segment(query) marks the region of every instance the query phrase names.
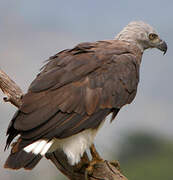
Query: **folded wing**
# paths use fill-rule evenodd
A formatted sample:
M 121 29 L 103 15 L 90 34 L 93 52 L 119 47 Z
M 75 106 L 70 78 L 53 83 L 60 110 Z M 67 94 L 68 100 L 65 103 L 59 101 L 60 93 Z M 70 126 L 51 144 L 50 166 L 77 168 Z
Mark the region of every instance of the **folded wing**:
M 131 103 L 136 94 L 138 79 L 139 66 L 133 52 L 128 51 L 128 46 L 124 43 L 120 44 L 107 41 L 101 41 L 103 42 L 81 44 L 72 49 L 63 51 L 50 58 L 49 62 L 45 66 L 42 71 L 33 82 L 30 87 L 27 94 L 22 99 L 23 103 L 17 114 L 12 120 L 9 126 L 7 133 L 9 136 L 7 142 L 7 146 L 17 134 L 21 134 L 21 138 L 26 140 L 36 140 L 40 138 L 44 138 L 51 139 L 55 137 L 58 138 L 65 138 L 90 128 L 97 128 L 109 113 L 113 112 L 113 117 L 115 117 L 121 107 L 126 104 Z

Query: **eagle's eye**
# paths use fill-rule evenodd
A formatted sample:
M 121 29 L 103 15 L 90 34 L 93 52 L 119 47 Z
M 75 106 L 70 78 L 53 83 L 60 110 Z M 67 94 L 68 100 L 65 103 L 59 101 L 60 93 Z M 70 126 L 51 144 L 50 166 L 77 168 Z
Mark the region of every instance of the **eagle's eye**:
M 152 40 L 156 39 L 157 37 L 158 39 L 158 35 L 154 33 L 150 33 L 149 35 L 149 39 Z

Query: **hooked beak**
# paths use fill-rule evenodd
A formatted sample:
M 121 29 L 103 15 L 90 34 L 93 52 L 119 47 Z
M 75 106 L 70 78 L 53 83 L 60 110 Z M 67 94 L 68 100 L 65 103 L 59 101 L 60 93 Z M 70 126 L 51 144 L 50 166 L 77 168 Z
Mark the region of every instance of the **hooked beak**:
M 166 42 L 161 40 L 161 41 L 157 46 L 158 49 L 164 52 L 163 56 L 164 55 L 165 55 L 167 51 L 167 46 Z

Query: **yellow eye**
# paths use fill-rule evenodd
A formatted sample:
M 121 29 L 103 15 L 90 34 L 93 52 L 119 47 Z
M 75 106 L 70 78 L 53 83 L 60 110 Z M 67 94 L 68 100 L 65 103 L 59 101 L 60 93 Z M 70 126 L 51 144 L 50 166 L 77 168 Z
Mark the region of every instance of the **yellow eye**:
M 152 40 L 156 39 L 158 36 L 157 34 L 152 33 L 150 34 L 149 35 L 149 39 Z

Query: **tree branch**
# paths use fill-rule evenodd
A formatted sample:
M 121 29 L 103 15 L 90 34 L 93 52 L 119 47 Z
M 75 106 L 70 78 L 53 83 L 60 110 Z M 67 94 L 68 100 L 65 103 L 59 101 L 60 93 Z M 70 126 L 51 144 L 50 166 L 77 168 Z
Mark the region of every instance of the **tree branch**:
M 85 170 L 87 166 L 85 165 L 89 163 L 89 159 L 86 153 L 83 156 L 81 161 L 78 165 L 74 166 L 69 165 L 67 159 L 65 155 L 62 151 L 58 150 L 57 151 L 46 155 L 46 158 L 52 161 L 53 164 L 67 177 L 71 180 L 85 180 Z M 0 69 L 0 88 L 6 96 L 2 99 L 6 102 L 9 102 L 15 106 L 19 108 L 20 107 L 22 103 L 21 99 L 23 94 L 22 91 L 18 85 L 8 77 L 8 75 Z M 122 175 L 119 170 L 116 169 L 110 162 L 106 161 L 98 163 L 94 167 L 93 174 L 89 176 L 88 175 L 88 180 L 127 180 L 127 178 Z
M 7 74 L 0 69 L 0 87 L 3 92 L 7 97 L 5 97 L 2 99 L 6 102 L 9 102 L 16 106 L 16 107 L 20 107 L 21 103 L 22 103 L 21 101 L 22 93 L 23 95 L 22 91 L 18 85 L 17 87 L 17 85 L 14 81 L 9 78 Z

